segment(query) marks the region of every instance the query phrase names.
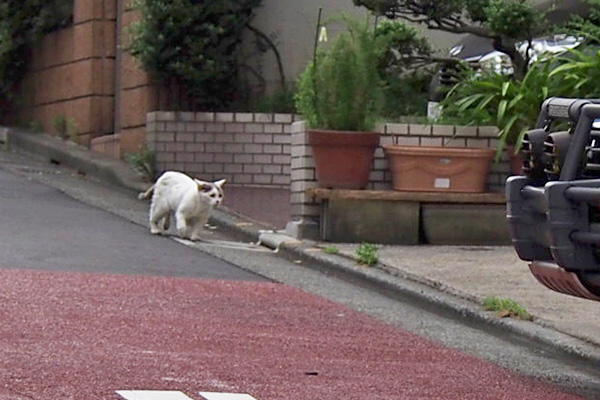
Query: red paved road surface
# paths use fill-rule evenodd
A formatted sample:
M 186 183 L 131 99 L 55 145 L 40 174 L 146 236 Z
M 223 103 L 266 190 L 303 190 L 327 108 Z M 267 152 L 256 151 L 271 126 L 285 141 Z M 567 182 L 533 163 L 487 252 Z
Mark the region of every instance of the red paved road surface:
M 0 275 L 0 400 L 120 399 L 115 390 L 138 389 L 180 390 L 197 400 L 199 391 L 222 391 L 249 393 L 259 400 L 422 399 L 529 399 L 573 399 L 577 398 L 471 357 L 432 343 L 320 298 L 280 284 L 173 278 L 1 270 Z

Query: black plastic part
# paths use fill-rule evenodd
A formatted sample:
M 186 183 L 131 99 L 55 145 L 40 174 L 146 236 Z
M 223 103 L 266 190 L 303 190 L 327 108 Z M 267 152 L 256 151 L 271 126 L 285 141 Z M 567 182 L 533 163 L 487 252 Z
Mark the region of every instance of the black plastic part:
M 524 153 L 530 160 L 524 166 L 525 176 L 513 176 L 508 178 L 506 185 L 507 207 L 507 217 L 514 247 L 520 258 L 530 262 L 531 272 L 545 285 L 560 292 L 600 301 L 600 206 L 600 133 L 592 130 L 594 121 L 600 117 L 600 99 L 591 99 L 548 98 L 542 105 L 535 128 L 526 133 L 524 139 Z M 569 132 L 547 133 L 553 121 L 566 121 L 575 127 Z M 540 163 L 546 170 L 546 180 L 539 175 Z M 540 156 L 540 148 L 545 149 Z
M 544 143 L 549 133 L 544 128 L 538 128 L 525 133 L 523 138 L 521 150 L 524 160 L 523 167 L 523 171 L 526 176 L 537 184 L 542 184 L 546 182 L 547 178 L 544 172 L 545 161 L 544 160 Z

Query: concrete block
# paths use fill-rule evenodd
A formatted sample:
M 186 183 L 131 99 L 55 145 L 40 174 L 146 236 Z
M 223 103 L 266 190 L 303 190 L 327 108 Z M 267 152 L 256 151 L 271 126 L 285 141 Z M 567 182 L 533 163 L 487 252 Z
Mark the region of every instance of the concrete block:
M 318 223 L 312 220 L 308 219 L 301 219 L 299 220 L 291 221 L 287 223 L 285 230 L 285 234 L 294 238 L 301 239 L 318 240 L 319 236 L 319 227 Z
M 506 207 L 502 205 L 464 205 L 442 204 L 423 204 L 422 209 L 423 239 L 425 243 L 435 245 L 511 245 L 511 239 L 506 218 Z
M 335 199 L 323 203 L 323 210 L 321 221 L 321 237 L 325 240 L 335 242 L 348 242 L 352 243 L 365 242 L 388 244 L 397 244 L 414 245 L 419 244 L 419 203 L 411 202 L 372 200 L 367 201 L 351 199 Z

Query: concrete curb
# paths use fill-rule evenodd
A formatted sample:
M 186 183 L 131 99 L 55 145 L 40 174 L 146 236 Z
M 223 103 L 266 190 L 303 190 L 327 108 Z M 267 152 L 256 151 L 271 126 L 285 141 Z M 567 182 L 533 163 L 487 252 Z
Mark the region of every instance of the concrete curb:
M 17 148 L 27 152 L 36 154 L 52 162 L 66 165 L 84 174 L 96 177 L 109 183 L 131 189 L 138 192 L 146 190 L 149 185 L 148 181 L 144 183 L 143 177 L 122 161 L 112 159 L 102 154 L 93 152 L 72 142 L 38 133 L 33 133 L 10 128 L 6 135 L 6 142 L 9 148 Z
M 241 240 L 256 242 L 260 241 L 267 246 L 279 249 L 279 255 L 325 274 L 345 280 L 363 287 L 372 288 L 390 297 L 417 303 L 429 310 L 445 316 L 451 315 L 472 325 L 492 331 L 498 336 L 519 338 L 532 345 L 570 357 L 575 361 L 590 362 L 597 366 L 600 361 L 600 350 L 592 344 L 545 326 L 539 321 L 530 322 L 496 317 L 492 312 L 485 311 L 480 303 L 448 290 L 442 283 L 428 281 L 409 274 L 390 274 L 391 268 L 381 265 L 370 267 L 358 266 L 354 260 L 345 256 L 325 254 L 310 241 L 299 242 L 290 236 L 268 230 L 258 222 L 249 220 L 232 212 L 215 210 L 211 220 L 224 231 Z M 145 190 L 149 184 L 125 163 L 88 150 L 69 142 L 44 135 L 15 130 L 11 128 L 6 135 L 8 146 L 39 155 L 51 162 L 63 164 L 86 174 L 115 185 L 137 192 Z

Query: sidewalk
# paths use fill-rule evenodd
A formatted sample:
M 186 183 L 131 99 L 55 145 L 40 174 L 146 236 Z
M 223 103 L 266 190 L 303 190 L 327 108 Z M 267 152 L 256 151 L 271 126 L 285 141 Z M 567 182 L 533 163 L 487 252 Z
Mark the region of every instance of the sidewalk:
M 512 247 L 426 246 L 378 246 L 379 263 L 373 267 L 358 266 L 353 260 L 357 245 L 321 243 L 307 241 L 293 243 L 292 238 L 273 233 L 264 233 L 261 229 L 279 228 L 284 221 L 283 214 L 290 211 L 280 204 L 277 208 L 272 204 L 286 200 L 286 190 L 271 192 L 254 188 L 248 190 L 232 189 L 236 199 L 227 203 L 232 209 L 245 214 L 252 220 L 268 223 L 242 224 L 235 213 L 218 211 L 212 216 L 216 223 L 237 234 L 255 241 L 259 239 L 271 246 L 281 246 L 280 255 L 296 260 L 304 260 L 303 264 L 345 276 L 350 279 L 362 279 L 367 284 L 388 292 L 395 291 L 400 295 L 437 306 L 458 316 L 469 318 L 491 329 L 498 329 L 499 334 L 515 334 L 567 353 L 574 354 L 595 362 L 600 362 L 600 303 L 551 292 L 535 280 L 524 261 L 519 260 Z M 19 134 L 19 140 L 9 139 L 11 146 L 48 157 L 90 175 L 94 175 L 137 192 L 147 185 L 134 176 L 124 163 L 93 154 L 64 142 L 33 134 Z M 513 299 L 535 317 L 533 322 L 498 317 L 491 312 L 485 311 L 481 305 L 484 298 L 494 296 Z M 335 246 L 340 252 L 335 255 L 326 254 L 322 249 L 329 246 Z M 269 216 L 278 212 L 276 219 Z

